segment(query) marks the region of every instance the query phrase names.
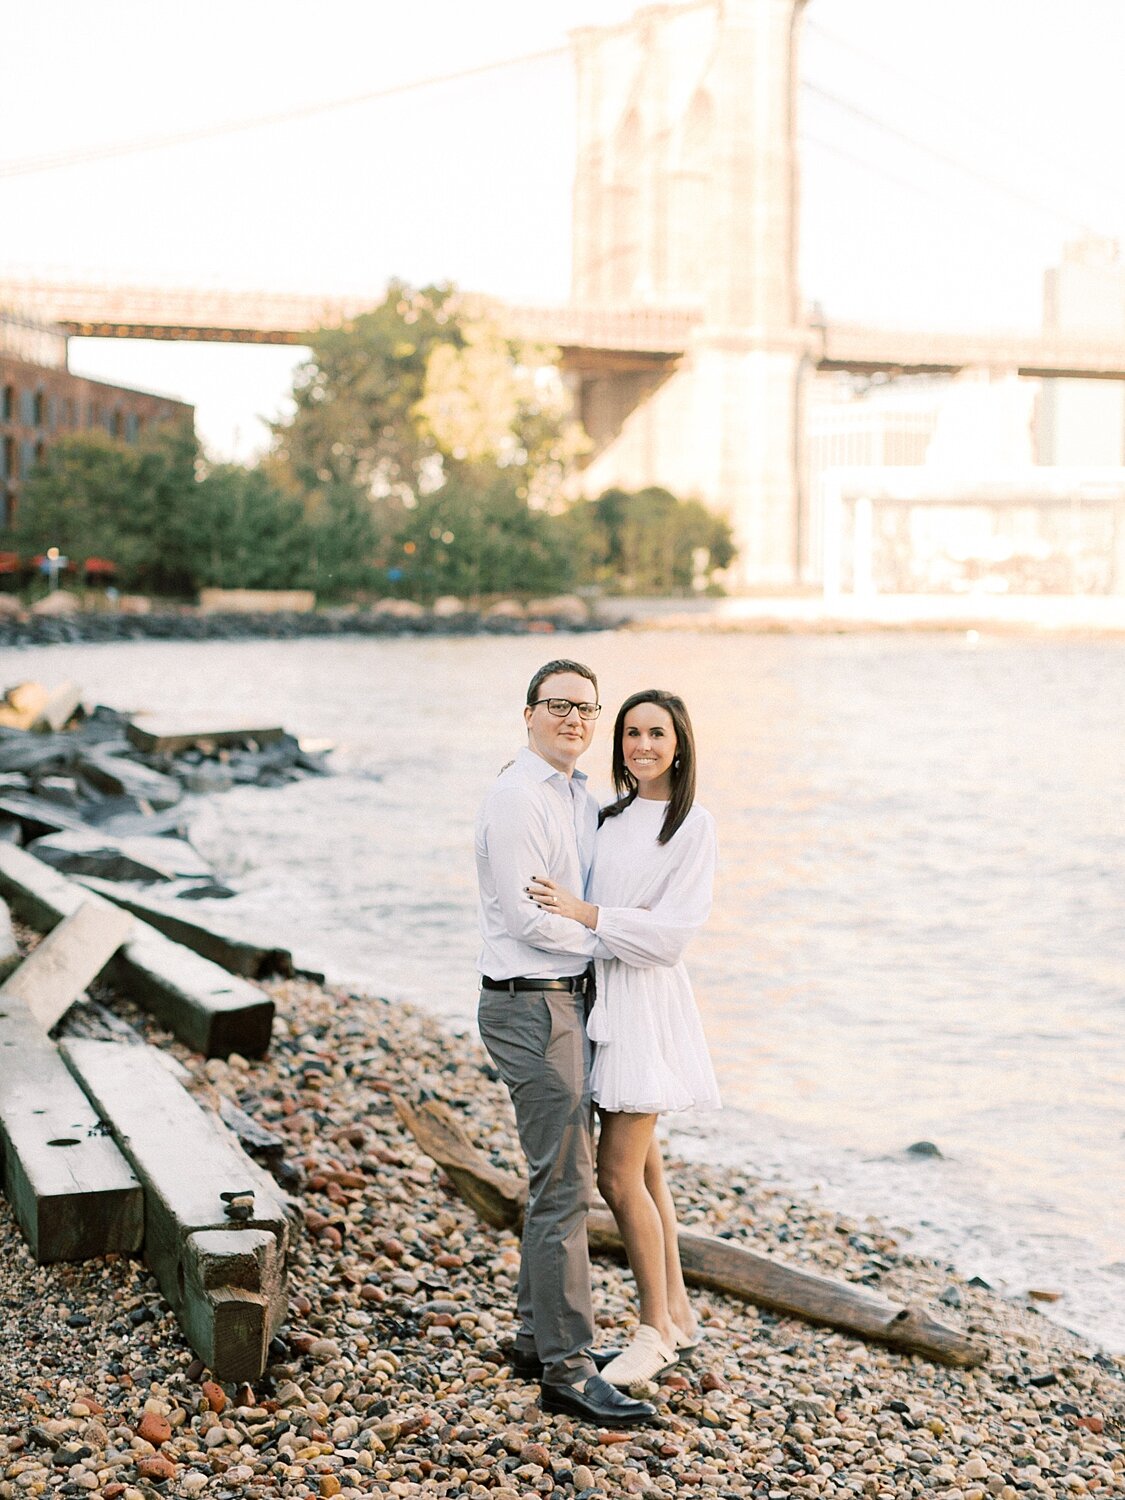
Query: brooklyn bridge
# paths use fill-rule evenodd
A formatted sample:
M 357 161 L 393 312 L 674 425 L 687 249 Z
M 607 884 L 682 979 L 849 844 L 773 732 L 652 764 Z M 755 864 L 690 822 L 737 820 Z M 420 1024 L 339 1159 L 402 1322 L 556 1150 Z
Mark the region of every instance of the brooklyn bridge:
M 698 0 L 682 6 L 651 6 L 623 25 L 582 29 L 572 37 L 578 89 L 578 148 L 572 232 L 573 270 L 570 302 L 556 307 L 490 303 L 490 311 L 510 336 L 556 349 L 592 446 L 582 478 L 585 492 L 659 484 L 730 515 L 739 544 L 741 585 L 788 585 L 819 574 L 825 562 L 816 549 L 805 430 L 810 383 L 817 372 L 1010 376 L 1056 381 L 1125 381 L 1125 340 L 1067 331 L 1062 319 L 1038 336 L 909 331 L 834 324 L 809 313 L 798 283 L 797 61 L 804 0 Z M 0 302 L 59 325 L 67 336 L 301 345 L 313 330 L 353 319 L 377 300 L 77 284 L 50 284 L 0 279 Z

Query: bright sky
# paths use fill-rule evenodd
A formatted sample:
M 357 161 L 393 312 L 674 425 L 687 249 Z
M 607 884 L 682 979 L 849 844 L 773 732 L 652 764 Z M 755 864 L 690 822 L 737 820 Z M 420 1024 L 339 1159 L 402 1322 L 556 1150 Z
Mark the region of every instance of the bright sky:
M 574 137 L 573 76 L 565 48 L 569 28 L 627 18 L 635 0 L 416 0 L 409 6 L 369 0 L 196 0 L 189 8 L 169 0 L 38 0 L 5 8 L 0 116 L 0 273 L 151 284 L 378 293 L 391 274 L 416 282 L 444 279 L 516 300 L 561 301 L 567 296 Z M 887 325 L 1034 329 L 1039 319 L 1043 271 L 1083 229 L 1125 238 L 1125 4 L 1109 0 L 808 0 L 802 57 L 802 288 L 833 319 Z M 166 391 L 195 403 L 201 433 L 216 457 L 253 452 L 290 385 L 296 350 L 74 340 L 71 368 L 106 379 Z M 40 159 L 123 142 L 145 142 L 334 101 L 551 48 L 559 54 L 499 71 L 239 132 L 48 170 L 25 170 Z

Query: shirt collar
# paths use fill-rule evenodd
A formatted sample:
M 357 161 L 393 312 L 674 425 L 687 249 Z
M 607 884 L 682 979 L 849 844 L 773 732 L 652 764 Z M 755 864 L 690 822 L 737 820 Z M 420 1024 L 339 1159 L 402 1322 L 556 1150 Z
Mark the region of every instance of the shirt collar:
M 545 781 L 555 776 L 582 784 L 587 781 L 587 774 L 576 768 L 573 772 L 571 778 L 567 778 L 563 772 L 554 767 L 544 758 L 525 745 L 517 753 L 516 760 L 523 771 L 536 780 Z

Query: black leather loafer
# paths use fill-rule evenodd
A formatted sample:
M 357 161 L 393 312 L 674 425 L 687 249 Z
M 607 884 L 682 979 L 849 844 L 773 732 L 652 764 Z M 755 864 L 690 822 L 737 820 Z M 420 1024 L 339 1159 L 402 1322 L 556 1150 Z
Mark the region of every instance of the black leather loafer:
M 543 1376 L 543 1365 L 537 1355 L 527 1354 L 512 1345 L 503 1351 L 505 1362 L 509 1367 L 514 1378 L 527 1381 L 541 1381 Z M 597 1370 L 601 1370 L 620 1353 L 620 1349 L 591 1350 L 590 1355 Z
M 583 1386 L 556 1385 L 545 1382 L 541 1385 L 540 1406 L 547 1411 L 558 1412 L 608 1428 L 627 1428 L 660 1424 L 658 1414 L 653 1404 L 629 1397 L 606 1381 L 598 1374 L 587 1379 Z

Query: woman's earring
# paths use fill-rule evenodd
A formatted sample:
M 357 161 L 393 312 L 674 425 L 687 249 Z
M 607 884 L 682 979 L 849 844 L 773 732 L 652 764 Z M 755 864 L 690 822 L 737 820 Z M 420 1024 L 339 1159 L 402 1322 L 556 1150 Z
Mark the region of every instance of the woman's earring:
M 674 758 L 673 765 L 673 769 L 679 770 L 681 765 L 681 760 L 678 755 Z

